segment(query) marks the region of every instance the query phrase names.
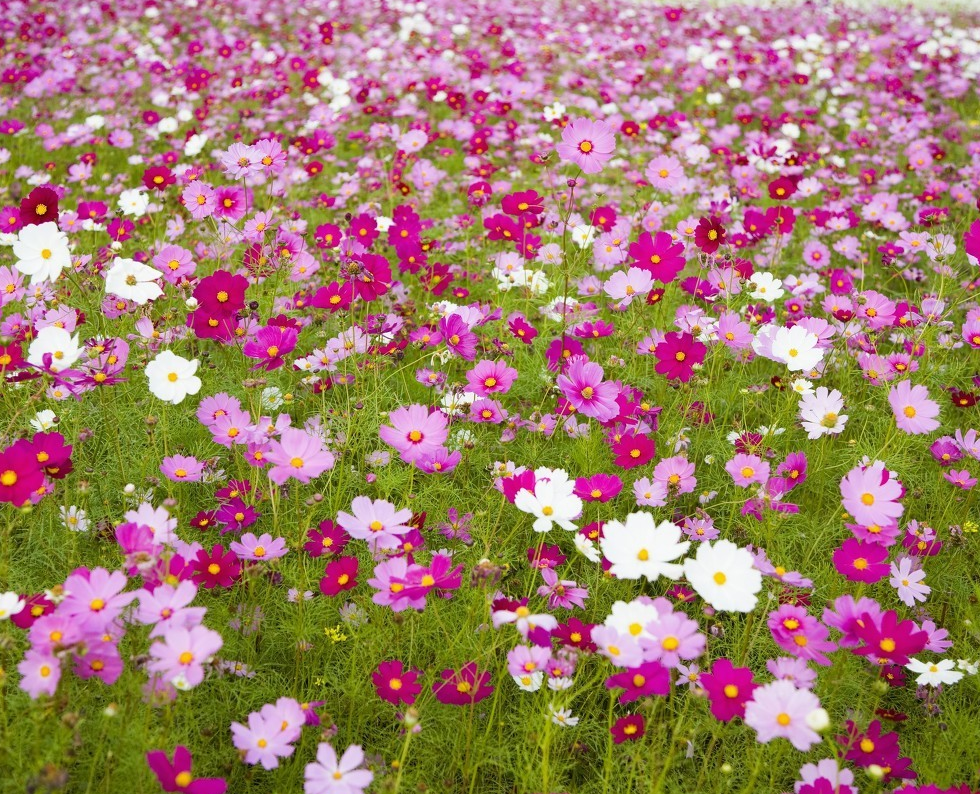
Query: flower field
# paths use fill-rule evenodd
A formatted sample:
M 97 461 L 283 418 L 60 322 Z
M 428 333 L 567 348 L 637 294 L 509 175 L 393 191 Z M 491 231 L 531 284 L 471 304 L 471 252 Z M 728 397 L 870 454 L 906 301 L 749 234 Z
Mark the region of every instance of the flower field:
M 0 29 L 0 792 L 251 794 L 630 794 L 634 793 L 963 794 L 980 791 L 980 505 L 980 11 L 803 4 L 722 6 L 609 3 L 130 0 L 76 4 L 11 1 Z

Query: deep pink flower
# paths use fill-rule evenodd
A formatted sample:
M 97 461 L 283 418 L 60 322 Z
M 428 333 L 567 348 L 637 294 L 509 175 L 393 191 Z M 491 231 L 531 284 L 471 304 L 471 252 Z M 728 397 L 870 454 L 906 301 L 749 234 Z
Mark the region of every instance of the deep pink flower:
M 482 397 L 486 397 L 491 394 L 504 394 L 509 390 L 518 377 L 518 371 L 501 361 L 480 360 L 471 371 L 466 372 L 467 386 L 466 390 Z
M 720 658 L 714 664 L 710 673 L 701 674 L 700 682 L 709 696 L 711 713 L 720 721 L 729 721 L 737 717 L 744 717 L 746 704 L 751 698 L 758 685 L 754 682 L 751 668 L 735 668 L 727 658 Z
M 413 705 L 416 697 L 421 691 L 423 687 L 417 682 L 422 672 L 416 669 L 406 669 L 400 660 L 391 660 L 380 663 L 372 678 L 378 697 L 394 705 L 402 704 Z
M 621 744 L 628 741 L 635 741 L 640 739 L 645 733 L 645 723 L 643 717 L 639 715 L 627 715 L 616 720 L 616 721 L 610 729 L 615 744 Z
M 672 332 L 666 334 L 661 342 L 655 347 L 654 354 L 658 361 L 655 367 L 655 371 L 671 380 L 677 379 L 685 383 L 689 381 L 693 373 L 693 365 L 703 363 L 707 350 L 706 346 L 698 341 L 690 334 L 686 332 Z
M 264 369 L 268 371 L 280 368 L 285 362 L 285 356 L 295 348 L 299 332 L 295 328 L 276 325 L 270 325 L 259 329 L 253 338 L 246 342 L 242 349 L 243 354 L 248 357 L 259 360 L 251 369 Z
M 683 242 L 675 242 L 669 233 L 660 231 L 655 236 L 648 232 L 641 233 L 636 241 L 629 246 L 629 253 L 638 268 L 646 270 L 655 279 L 665 284 L 673 282 L 686 265 Z
M 494 687 L 489 685 L 491 672 L 479 672 L 476 662 L 472 661 L 466 663 L 457 671 L 450 668 L 444 669 L 441 674 L 442 681 L 433 683 L 432 690 L 438 700 L 442 703 L 456 705 L 467 705 L 480 702 L 492 694 Z
M 593 501 L 606 502 L 614 498 L 622 491 L 623 483 L 618 476 L 609 474 L 599 473 L 587 478 L 583 477 L 577 479 L 574 493 L 585 501 Z
M 358 570 L 358 561 L 356 557 L 349 556 L 332 559 L 327 563 L 324 576 L 320 581 L 320 591 L 326 596 L 334 596 L 344 591 L 354 588 L 357 584 L 356 578 Z
M 656 695 L 665 696 L 670 692 L 670 674 L 668 669 L 658 662 L 652 661 L 611 676 L 606 679 L 605 685 L 607 689 L 620 688 L 625 690 L 620 696 L 619 701 L 622 705 L 642 698 Z
M 875 583 L 887 576 L 889 571 L 888 556 L 888 549 L 884 546 L 874 543 L 863 543 L 856 539 L 851 538 L 844 541 L 842 545 L 833 553 L 833 563 L 838 572 L 851 581 L 870 583 Z
M 645 435 L 636 435 L 628 433 L 612 444 L 612 450 L 615 456 L 614 463 L 623 468 L 628 469 L 641 466 L 652 460 L 655 454 L 655 443 Z
M 158 779 L 164 792 L 186 792 L 186 794 L 224 794 L 227 788 L 226 781 L 222 778 L 195 778 L 192 774 L 192 757 L 190 752 L 185 746 L 177 746 L 174 751 L 173 763 L 169 761 L 165 752 L 157 750 L 148 752 L 146 756 L 147 763 Z

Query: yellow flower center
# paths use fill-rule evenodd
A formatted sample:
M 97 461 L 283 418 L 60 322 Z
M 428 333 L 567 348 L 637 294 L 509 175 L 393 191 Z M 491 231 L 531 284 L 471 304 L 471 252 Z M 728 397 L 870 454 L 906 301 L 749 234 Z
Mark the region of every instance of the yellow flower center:
M 713 575 L 713 579 L 716 584 L 720 586 L 725 584 L 727 580 L 726 576 L 723 572 L 719 571 Z

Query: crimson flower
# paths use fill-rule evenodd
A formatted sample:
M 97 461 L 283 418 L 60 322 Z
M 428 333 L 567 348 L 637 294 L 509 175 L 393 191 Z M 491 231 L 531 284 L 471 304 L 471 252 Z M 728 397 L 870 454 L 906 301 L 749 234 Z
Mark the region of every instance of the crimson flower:
M 726 231 L 719 221 L 716 219 L 701 218 L 699 223 L 695 230 L 695 243 L 704 253 L 709 254 L 716 252 L 721 245 L 726 242 Z
M 638 715 L 628 715 L 618 719 L 610 729 L 612 735 L 616 744 L 621 744 L 627 741 L 635 741 L 641 738 L 645 732 L 645 725 L 642 716 Z
M 202 549 L 198 551 L 195 559 L 191 565 L 193 571 L 192 578 L 195 583 L 209 589 L 219 586 L 228 588 L 232 586 L 241 573 L 241 564 L 237 556 L 231 551 L 226 551 L 221 544 L 215 544 L 210 553 Z

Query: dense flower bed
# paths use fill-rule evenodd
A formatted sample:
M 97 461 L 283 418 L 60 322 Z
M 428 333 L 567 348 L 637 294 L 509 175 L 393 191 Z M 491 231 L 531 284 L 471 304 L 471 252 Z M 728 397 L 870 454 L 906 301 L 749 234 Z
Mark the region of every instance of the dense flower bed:
M 11 791 L 144 792 L 627 792 L 966 793 L 978 789 L 977 491 L 980 210 L 980 15 L 824 6 L 655 7 L 649 4 L 120 1 L 80 5 L 10 2 L 0 23 L 0 554 L 0 776 Z

